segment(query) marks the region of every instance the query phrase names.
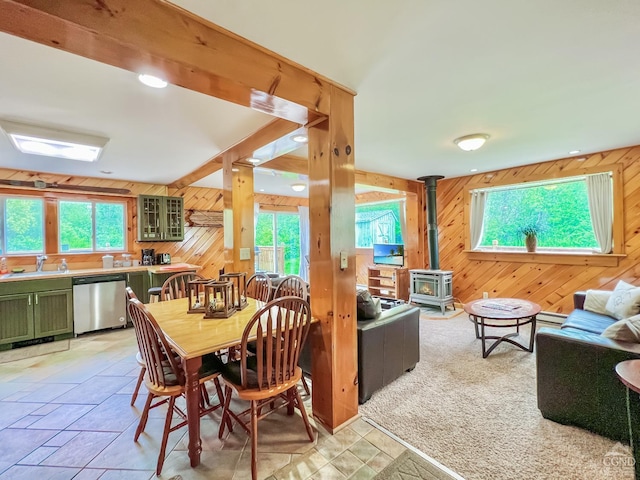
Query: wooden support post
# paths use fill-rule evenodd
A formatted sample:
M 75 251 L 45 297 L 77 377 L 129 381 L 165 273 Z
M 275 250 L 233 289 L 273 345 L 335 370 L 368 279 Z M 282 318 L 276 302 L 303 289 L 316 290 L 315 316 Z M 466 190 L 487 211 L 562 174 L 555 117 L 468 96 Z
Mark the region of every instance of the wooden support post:
M 223 160 L 223 171 L 224 237 L 225 272 L 246 272 L 248 277 L 254 273 L 254 190 L 253 167 L 239 164 L 233 164 L 234 157 L 228 157 Z
M 320 320 L 314 327 L 311 335 L 313 362 L 312 370 L 313 384 L 313 411 L 315 418 L 333 433 L 358 414 L 356 302 L 354 152 L 354 135 L 353 96 L 340 89 L 332 87 L 330 91 L 331 102 L 329 119 L 309 129 L 309 174 L 310 246 L 310 278 L 312 315 Z M 340 254 L 346 255 L 347 267 L 341 270 Z

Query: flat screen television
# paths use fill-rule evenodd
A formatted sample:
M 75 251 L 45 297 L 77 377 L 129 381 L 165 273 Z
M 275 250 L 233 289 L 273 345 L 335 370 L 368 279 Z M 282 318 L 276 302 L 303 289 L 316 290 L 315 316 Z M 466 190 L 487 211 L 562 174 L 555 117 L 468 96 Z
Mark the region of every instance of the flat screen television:
M 374 264 L 379 265 L 404 266 L 404 244 L 373 244 L 373 260 Z

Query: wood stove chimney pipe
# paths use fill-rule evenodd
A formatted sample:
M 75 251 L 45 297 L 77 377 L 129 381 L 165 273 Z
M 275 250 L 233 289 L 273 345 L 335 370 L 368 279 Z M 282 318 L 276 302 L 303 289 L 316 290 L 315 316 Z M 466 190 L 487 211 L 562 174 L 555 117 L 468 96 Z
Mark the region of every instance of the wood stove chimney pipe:
M 427 211 L 427 236 L 429 256 L 429 269 L 436 270 L 440 269 L 439 259 L 438 236 L 436 197 L 437 180 L 444 178 L 444 176 L 438 175 L 427 176 L 419 177 L 418 180 L 425 183 Z

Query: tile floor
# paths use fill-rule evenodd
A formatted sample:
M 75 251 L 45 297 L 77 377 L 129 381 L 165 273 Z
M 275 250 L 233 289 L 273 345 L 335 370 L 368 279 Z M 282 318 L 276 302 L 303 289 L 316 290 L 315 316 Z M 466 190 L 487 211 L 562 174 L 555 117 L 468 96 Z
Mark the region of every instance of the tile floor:
M 0 479 L 77 480 L 140 480 L 153 478 L 165 413 L 161 407 L 152 410 L 146 430 L 137 443 L 132 440 L 146 395 L 144 389 L 133 408 L 129 404 L 139 371 L 135 359 L 136 346 L 133 328 L 86 335 L 70 341 L 70 350 L 0 364 Z M 371 479 L 405 450 L 405 446 L 360 418 L 334 436 L 330 435 L 311 420 L 318 433 L 314 442 L 309 442 L 301 418 L 286 417 L 286 408 L 259 422 L 259 477 L 270 480 L 293 479 Z M 250 447 L 247 436 L 238 426 L 222 440 L 218 440 L 219 410 L 202 419 L 202 463 L 195 469 L 189 466 L 186 426 L 170 434 L 166 458 L 161 477 L 167 479 L 178 475 L 183 479 L 250 479 Z M 311 411 L 310 398 L 306 398 L 307 412 Z

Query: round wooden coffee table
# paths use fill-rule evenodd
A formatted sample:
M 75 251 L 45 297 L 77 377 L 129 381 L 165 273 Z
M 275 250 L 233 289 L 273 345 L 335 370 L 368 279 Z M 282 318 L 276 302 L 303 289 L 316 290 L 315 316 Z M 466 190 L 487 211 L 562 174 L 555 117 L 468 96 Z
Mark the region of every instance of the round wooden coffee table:
M 476 338 L 482 340 L 482 349 L 484 359 L 502 342 L 508 342 L 526 351 L 533 352 L 537 314 L 541 312 L 541 306 L 527 300 L 508 298 L 492 298 L 472 301 L 464 305 L 464 310 L 474 324 Z M 511 338 L 519 335 L 520 326 L 531 324 L 530 338 L 528 347 L 515 341 Z M 516 331 L 503 336 L 485 335 L 485 327 L 494 327 L 501 328 L 516 327 Z M 496 340 L 487 349 L 486 340 Z

